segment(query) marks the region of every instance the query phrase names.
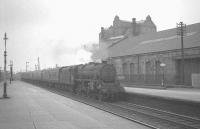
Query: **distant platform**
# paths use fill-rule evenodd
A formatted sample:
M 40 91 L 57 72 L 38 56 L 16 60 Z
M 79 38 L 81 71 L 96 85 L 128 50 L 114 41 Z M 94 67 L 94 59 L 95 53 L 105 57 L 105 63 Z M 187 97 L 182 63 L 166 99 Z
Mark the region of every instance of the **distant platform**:
M 183 101 L 187 101 L 196 102 L 200 103 L 200 89 L 194 88 L 165 88 L 155 89 L 147 88 L 129 87 L 131 86 L 126 87 L 126 85 L 123 85 L 125 89 L 125 90 L 127 93 L 131 93 L 147 95 L 152 96 L 165 98 L 170 99 L 174 99 Z

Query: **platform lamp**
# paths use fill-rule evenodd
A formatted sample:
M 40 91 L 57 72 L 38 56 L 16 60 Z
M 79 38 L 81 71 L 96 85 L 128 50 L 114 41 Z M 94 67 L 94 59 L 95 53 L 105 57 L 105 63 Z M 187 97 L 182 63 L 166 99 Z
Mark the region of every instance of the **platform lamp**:
M 160 66 L 162 69 L 162 81 L 161 84 L 163 88 L 164 86 L 164 67 L 167 65 L 165 63 L 161 63 Z

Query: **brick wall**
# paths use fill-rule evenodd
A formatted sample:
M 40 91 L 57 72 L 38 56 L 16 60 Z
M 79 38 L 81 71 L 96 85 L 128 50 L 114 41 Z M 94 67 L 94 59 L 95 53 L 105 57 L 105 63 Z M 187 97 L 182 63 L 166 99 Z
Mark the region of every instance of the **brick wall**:
M 157 84 L 161 83 L 162 76 L 163 74 L 163 68 L 157 68 L 160 66 L 157 64 L 156 66 L 156 62 L 158 63 L 158 61 L 167 64 L 164 68 L 164 75 L 165 83 L 170 84 L 179 84 L 177 79 L 178 73 L 179 75 L 177 68 L 177 60 L 181 60 L 181 54 L 180 50 L 172 50 L 170 51 L 164 51 L 160 52 L 143 54 L 127 56 L 112 58 L 111 61 L 115 66 L 116 67 L 118 76 L 120 76 L 120 79 L 126 78 L 126 81 L 134 81 L 132 82 L 140 81 L 144 83 L 153 83 Z M 200 47 L 186 49 L 184 49 L 185 56 L 185 60 L 189 58 L 194 59 L 192 60 L 199 59 L 200 57 Z M 123 72 L 123 64 L 127 64 L 127 71 L 125 76 Z M 133 65 L 134 63 L 134 70 L 132 70 L 132 74 L 130 68 L 132 63 Z M 188 84 L 191 85 L 191 83 Z

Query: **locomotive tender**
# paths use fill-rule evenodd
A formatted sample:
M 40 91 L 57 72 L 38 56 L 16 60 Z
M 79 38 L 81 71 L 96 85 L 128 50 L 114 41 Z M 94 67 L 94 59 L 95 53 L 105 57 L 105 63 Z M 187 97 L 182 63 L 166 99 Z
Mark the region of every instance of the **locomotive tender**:
M 68 90 L 74 93 L 91 97 L 102 101 L 107 100 L 116 100 L 123 99 L 125 93 L 123 88 L 121 87 L 119 82 L 116 78 L 116 71 L 115 67 L 111 64 L 103 63 L 96 63 L 90 62 L 92 63 L 71 66 L 67 66 L 58 68 L 49 69 L 37 71 L 33 71 L 21 73 L 21 79 L 28 82 L 47 86 L 52 87 Z

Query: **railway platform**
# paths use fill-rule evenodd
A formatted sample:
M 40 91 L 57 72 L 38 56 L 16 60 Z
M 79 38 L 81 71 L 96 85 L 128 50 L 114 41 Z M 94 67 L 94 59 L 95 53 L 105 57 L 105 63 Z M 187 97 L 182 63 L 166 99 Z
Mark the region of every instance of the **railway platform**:
M 122 84 L 120 85 L 124 87 L 126 92 L 132 94 L 138 94 L 142 95 L 149 96 L 157 97 L 166 99 L 177 100 L 189 102 L 200 103 L 200 89 L 198 88 L 141 88 L 133 86 L 127 85 L 122 83 Z M 157 87 L 159 86 L 154 86 Z
M 147 127 L 127 120 L 122 118 L 100 110 L 78 102 L 62 96 L 56 94 L 30 84 L 18 81 L 16 81 L 8 85 L 7 90 L 8 98 L 0 98 L 0 129 L 134 129 L 132 128 L 139 129 L 146 129 Z M 3 94 L 3 87 L 1 82 L 0 87 L 0 95 Z

